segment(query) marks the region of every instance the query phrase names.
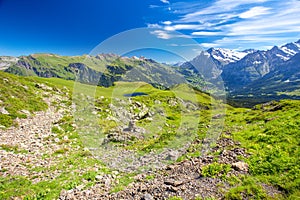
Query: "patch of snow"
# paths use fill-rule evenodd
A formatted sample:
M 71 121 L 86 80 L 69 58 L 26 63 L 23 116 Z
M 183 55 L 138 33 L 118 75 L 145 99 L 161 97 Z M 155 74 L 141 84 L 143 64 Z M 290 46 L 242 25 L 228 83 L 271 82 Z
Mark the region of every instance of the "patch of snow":
M 290 59 L 288 58 L 290 57 L 286 57 L 280 54 L 276 54 L 276 56 L 281 58 L 281 59 L 285 61 Z
M 256 65 L 263 63 L 260 61 L 254 61 L 253 64 Z
M 282 51 L 290 55 L 294 55 L 297 53 L 295 51 L 284 46 L 280 48 Z
M 238 52 L 233 50 L 220 48 L 215 48 L 211 53 L 212 57 L 217 60 L 221 62 L 226 62 L 230 63 L 231 62 L 235 62 L 241 59 L 247 55 L 249 53 L 245 52 Z
M 210 56 L 211 55 L 207 52 L 205 51 L 202 53 L 206 56 Z

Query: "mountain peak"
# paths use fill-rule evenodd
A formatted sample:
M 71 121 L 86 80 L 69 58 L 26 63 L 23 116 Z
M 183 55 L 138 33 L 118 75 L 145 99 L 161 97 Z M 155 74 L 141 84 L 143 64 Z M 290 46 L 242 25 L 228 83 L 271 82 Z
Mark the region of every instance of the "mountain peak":
M 211 55 L 211 57 L 214 59 L 223 64 L 227 64 L 230 63 L 235 62 L 241 59 L 249 53 L 244 52 L 240 52 L 224 48 L 211 48 L 206 51 Z
M 300 52 L 300 40 L 296 42 L 294 42 L 288 43 L 278 48 L 283 52 L 283 53 L 286 58 L 289 59 L 296 54 Z

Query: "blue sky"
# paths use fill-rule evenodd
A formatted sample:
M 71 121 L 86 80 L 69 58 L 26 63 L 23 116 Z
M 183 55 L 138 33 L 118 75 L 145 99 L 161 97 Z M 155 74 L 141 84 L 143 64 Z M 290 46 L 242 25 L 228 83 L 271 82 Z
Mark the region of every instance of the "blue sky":
M 250 48 L 267 49 L 274 45 L 279 45 L 300 39 L 300 0 L 281 1 L 275 0 L 192 0 L 185 1 L 177 0 L 114 0 L 108 1 L 96 0 L 74 1 L 64 0 L 0 0 L 0 55 L 27 55 L 33 53 L 48 52 L 66 55 L 76 55 L 87 54 L 101 42 L 118 33 L 135 28 L 146 27 L 151 28 L 151 32 L 158 40 L 170 41 L 170 45 L 177 46 L 186 46 L 190 44 L 175 44 L 173 39 L 182 38 L 182 34 L 197 41 L 203 48 L 220 47 L 241 50 Z

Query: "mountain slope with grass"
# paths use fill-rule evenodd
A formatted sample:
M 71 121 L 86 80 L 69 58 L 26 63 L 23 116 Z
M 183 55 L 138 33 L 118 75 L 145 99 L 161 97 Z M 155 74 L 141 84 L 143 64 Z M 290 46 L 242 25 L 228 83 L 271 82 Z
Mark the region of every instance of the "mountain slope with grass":
M 108 87 L 113 85 L 116 81 L 141 81 L 149 83 L 158 88 L 169 88 L 176 84 L 185 83 L 186 81 L 183 75 L 171 67 L 164 64 L 162 64 L 150 59 L 133 57 L 133 58 L 122 57 L 112 54 L 101 54 L 94 56 L 85 55 L 83 56 L 61 56 L 53 54 L 35 54 L 31 55 L 14 58 L 1 57 L 0 64 L 5 67 L 4 70 L 10 73 L 25 76 L 36 76 L 49 78 L 54 77 L 61 78 L 67 80 L 75 80 L 84 83 Z
M 1 80 L 0 176 L 0 199 L 24 199 L 174 199 L 295 199 L 300 195 L 299 168 L 299 116 L 300 102 L 296 100 L 286 100 L 258 105 L 252 109 L 231 107 L 184 84 L 178 85 L 168 90 L 158 89 L 149 84 L 141 82 L 118 82 L 112 87 L 100 87 L 57 78 L 23 77 L 0 72 Z M 119 150 L 119 157 L 104 157 L 99 150 L 112 147 Z M 122 160 L 136 151 L 138 158 L 133 164 Z M 221 135 L 212 142 L 213 134 L 219 130 Z M 183 143 L 187 145 L 182 149 L 175 149 Z M 164 147 L 170 147 L 171 151 L 164 151 Z M 155 160 L 164 161 L 157 164 Z M 220 127 L 224 118 L 224 126 Z M 118 165 L 112 165 L 114 161 Z M 120 163 L 126 163 L 125 167 Z

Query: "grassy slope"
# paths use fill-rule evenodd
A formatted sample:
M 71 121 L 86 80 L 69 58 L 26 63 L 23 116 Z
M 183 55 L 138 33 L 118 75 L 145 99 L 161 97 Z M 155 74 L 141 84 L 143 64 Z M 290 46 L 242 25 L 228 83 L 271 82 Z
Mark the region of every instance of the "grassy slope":
M 55 164 L 51 166 L 39 166 L 37 167 L 30 163 L 24 163 L 24 167 L 33 172 L 40 172 L 41 176 L 48 176 L 59 171 L 63 172 L 53 179 L 50 178 L 33 184 L 32 180 L 37 177 L 17 176 L 0 177 L 0 199 L 10 199 L 14 197 L 19 197 L 22 199 L 54 199 L 58 197 L 62 189 L 71 189 L 82 184 L 85 180 L 85 187 L 92 186 L 95 182 L 95 176 L 98 174 L 109 174 L 111 172 L 101 164 L 99 160 L 94 159 L 89 151 L 85 150 L 79 137 L 72 125 L 73 121 L 71 114 L 66 114 L 66 116 L 55 123 L 61 128 L 52 128 L 52 133 L 56 135 L 55 137 L 60 139 L 62 148 L 57 150 L 54 154 L 44 154 L 41 159 L 51 158 Z M 55 92 L 55 88 L 63 90 L 65 86 L 71 88 L 72 82 L 67 81 L 63 81 L 59 85 L 60 79 L 53 79 L 49 82 L 41 79 L 36 77 L 20 77 L 6 73 L 0 72 L 1 107 L 3 105 L 10 114 L 8 115 L 1 114 L 0 123 L 6 127 L 13 125 L 18 126 L 13 120 L 17 117 L 24 118 L 27 116 L 20 111 L 25 109 L 31 112 L 47 109 L 47 105 L 43 100 L 44 89 L 36 87 L 36 84 L 43 84 L 54 89 L 46 92 Z M 31 152 L 23 151 L 17 147 L 0 144 L 0 151 L 12 152 L 25 155 Z M 54 136 L 44 139 L 53 144 Z M 68 140 L 62 139 L 67 136 Z
M 61 56 L 53 54 L 32 54 L 34 55 L 20 57 L 18 63 L 8 68 L 6 72 L 24 76 L 56 77 L 68 80 L 75 80 L 75 73 L 79 74 L 82 83 L 93 83 L 101 77 L 101 86 L 112 86 L 114 82 L 118 81 L 122 78 L 132 81 L 141 81 L 150 83 L 159 87 L 168 87 L 174 83 L 183 82 L 179 80 L 181 76 L 168 66 L 149 60 L 138 60 L 131 58 L 122 58 L 116 55 L 109 54 L 93 56 Z M 85 64 L 84 68 L 81 64 Z
M 261 199 L 266 198 L 265 192 L 257 186 L 258 182 L 270 184 L 280 189 L 284 192 L 284 198 L 294 199 L 299 196 L 299 171 L 299 128 L 300 116 L 298 112 L 300 108 L 300 101 L 286 101 L 275 103 L 268 106 L 259 107 L 255 110 L 240 108 L 236 108 L 228 107 L 226 119 L 225 131 L 230 131 L 234 139 L 240 141 L 251 155 L 251 157 L 245 160 L 250 166 L 250 175 L 243 177 L 236 177 L 233 182 L 236 186 L 225 195 L 229 199 L 240 199 L 242 194 L 246 193 L 256 199 Z M 3 193 L 0 193 L 4 199 L 17 194 L 11 188 L 16 188 L 23 197 L 41 196 L 43 198 L 51 198 L 57 196 L 62 188 L 70 189 L 81 183 L 83 179 L 90 180 L 90 186 L 94 183 L 96 174 L 93 170 L 83 175 L 70 175 L 78 168 L 82 168 L 94 165 L 97 162 L 85 154 L 81 149 L 73 152 L 65 158 L 61 157 L 61 164 L 57 167 L 63 169 L 67 163 L 72 163 L 74 167 L 67 170 L 65 174 L 61 176 L 56 180 L 36 184 L 32 184 L 27 177 L 12 177 L 0 179 L 0 187 Z M 162 100 L 175 94 L 171 91 L 162 91 L 154 88 L 148 84 L 140 83 L 134 85 L 126 83 L 118 83 L 115 87 L 105 88 L 89 86 L 80 84 L 75 85 L 82 91 L 88 94 L 96 94 L 96 98 L 103 96 L 108 99 L 112 96 L 121 98 L 123 94 L 134 92 L 147 92 L 149 96 L 134 98 L 139 101 L 147 103 L 149 98 L 158 99 Z M 9 84 L 1 85 L 1 100 L 5 103 L 9 103 L 9 96 L 3 97 L 3 94 L 10 94 L 17 86 L 21 92 L 22 90 L 18 83 L 27 84 L 29 88 L 34 89 L 34 81 L 41 82 L 61 88 L 66 87 L 72 90 L 74 86 L 74 82 L 55 78 L 47 79 L 37 77 L 29 79 L 18 77 L 4 73 L 0 73 L 3 79 L 6 77 L 15 84 Z M 206 131 L 206 125 L 210 122 L 204 118 L 209 118 L 210 115 L 209 111 L 203 111 L 199 126 L 199 132 L 200 139 Z M 23 91 L 22 96 L 16 96 L 22 103 L 28 103 L 32 97 L 36 101 L 40 101 L 40 97 L 36 97 L 29 92 Z M 198 94 L 197 98 L 203 105 L 210 106 L 210 98 L 206 95 Z M 66 129 L 60 133 L 62 138 L 64 134 L 71 134 L 66 130 L 70 129 L 70 119 L 66 119 L 62 124 Z M 151 140 L 141 146 L 137 144 L 132 146 L 137 149 L 146 147 L 151 148 L 155 148 Z M 185 100 L 193 100 L 181 90 L 180 96 L 189 98 Z M 32 111 L 46 108 L 42 102 L 43 106 L 34 109 L 26 108 Z M 196 147 L 191 154 L 195 156 L 199 155 Z M 167 122 L 177 124 L 176 117 L 173 115 L 172 121 Z M 272 109 L 277 106 L 281 109 L 272 111 Z M 15 109 L 17 114 L 20 108 Z M 19 91 L 12 94 L 17 95 Z
M 228 112 L 226 122 L 226 129 L 232 132 L 234 139 L 240 141 L 251 155 L 251 157 L 246 160 L 250 167 L 251 176 L 246 179 L 254 184 L 261 182 L 273 185 L 274 186 L 285 193 L 285 198 L 290 199 L 294 199 L 300 195 L 300 168 L 299 155 L 300 157 L 299 142 L 300 132 L 299 134 L 300 116 L 299 112 L 300 106 L 300 101 L 294 100 L 283 100 L 279 102 L 274 102 L 269 105 L 258 105 L 255 110 L 245 109 L 233 109 Z M 231 191 L 233 198 L 235 192 L 242 190 L 246 190 L 246 187 L 242 185 Z
M 10 113 L 8 114 L 4 114 L 0 113 L 0 126 L 8 127 L 14 124 L 13 120 L 17 118 L 17 117 L 22 118 L 26 118 L 26 114 L 21 110 L 26 110 L 32 113 L 36 111 L 45 110 L 47 107 L 46 103 L 42 99 L 40 93 L 39 95 L 40 90 L 36 87 L 34 82 L 29 78 L 19 77 L 5 73 L 0 70 L 0 107 L 2 107 Z

